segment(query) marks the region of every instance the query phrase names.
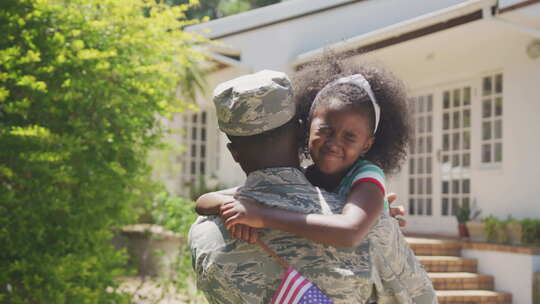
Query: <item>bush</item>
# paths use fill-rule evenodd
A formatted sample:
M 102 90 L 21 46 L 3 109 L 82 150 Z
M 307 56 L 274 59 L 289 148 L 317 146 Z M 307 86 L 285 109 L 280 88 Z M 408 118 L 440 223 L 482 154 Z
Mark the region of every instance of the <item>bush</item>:
M 502 243 L 508 243 L 508 236 L 506 226 L 508 221 L 500 220 L 494 216 L 490 216 L 483 219 L 484 225 L 485 223 L 484 230 L 488 241 Z
M 196 62 L 201 58 L 192 47 L 203 40 L 178 30 L 187 24 L 183 13 L 187 6 L 170 7 L 147 0 L 3 0 L 0 5 L 0 23 L 2 30 L 0 43 L 0 172 L 0 303 L 102 303 L 120 301 L 122 297 L 107 287 L 116 287 L 114 279 L 125 259 L 110 246 L 111 227 L 123 224 L 132 219 L 131 205 L 140 200 L 149 172 L 146 162 L 148 149 L 158 146 L 162 131 L 157 117 L 187 107 L 187 103 L 178 101 L 176 89 L 180 84 L 187 96 L 193 96 L 193 84 L 201 83 Z
M 190 292 L 188 284 L 193 283 L 195 279 L 195 275 L 192 268 L 191 259 L 191 252 L 187 243 L 187 239 L 190 228 L 197 217 L 195 210 L 195 203 L 191 200 L 186 199 L 163 192 L 155 197 L 155 199 L 152 205 L 152 216 L 155 223 L 164 227 L 168 230 L 179 233 L 185 240 L 180 249 L 180 253 L 176 265 L 175 274 L 168 283 L 172 283 L 180 290 L 186 293 Z
M 521 220 L 522 230 L 522 240 L 524 244 L 529 245 L 540 245 L 540 220 L 538 219 L 532 219 L 529 218 Z

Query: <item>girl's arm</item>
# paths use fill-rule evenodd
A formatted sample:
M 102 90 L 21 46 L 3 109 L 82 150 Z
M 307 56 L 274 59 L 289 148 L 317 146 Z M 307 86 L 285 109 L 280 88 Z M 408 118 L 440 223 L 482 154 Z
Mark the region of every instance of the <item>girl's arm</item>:
M 384 195 L 380 188 L 373 183 L 365 182 L 354 185 L 350 192 L 345 205 L 341 214 L 324 215 L 320 214 L 303 214 L 276 208 L 269 208 L 252 201 L 236 201 L 224 204 L 221 210 L 222 216 L 226 221 L 226 226 L 229 230 L 236 224 L 243 224 L 257 228 L 266 227 L 277 229 L 300 235 L 317 242 L 338 247 L 356 247 L 361 243 L 383 210 Z
M 234 201 L 234 196 L 238 187 L 203 194 L 197 199 L 195 209 L 199 215 L 216 215 L 220 214 L 220 208 L 223 204 Z M 232 236 L 237 239 L 246 241 L 250 243 L 255 243 L 258 238 L 257 230 L 251 227 L 239 224 L 237 225 L 230 231 Z
M 234 200 L 234 196 L 238 187 L 232 188 L 204 194 L 197 199 L 195 208 L 196 212 L 200 215 L 218 215 L 220 212 L 220 207 L 225 203 L 230 202 Z

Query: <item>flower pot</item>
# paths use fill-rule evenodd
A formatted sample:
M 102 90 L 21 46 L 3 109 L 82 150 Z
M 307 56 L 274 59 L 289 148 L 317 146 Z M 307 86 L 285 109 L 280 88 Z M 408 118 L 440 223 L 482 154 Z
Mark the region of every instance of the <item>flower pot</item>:
M 172 274 L 174 264 L 178 255 L 183 239 L 179 234 L 166 230 L 162 226 L 147 224 L 136 224 L 122 227 L 122 230 L 117 234 L 113 240 L 113 244 L 118 248 L 125 248 L 129 256 L 129 264 L 136 267 L 139 275 L 146 276 L 168 276 Z
M 470 235 L 469 234 L 467 227 L 465 223 L 458 223 L 458 227 L 459 237 L 462 238 L 469 238 Z
M 468 230 L 470 236 L 470 240 L 474 242 L 486 242 L 486 236 L 484 232 L 484 223 L 475 221 L 470 221 L 466 223 L 466 226 Z

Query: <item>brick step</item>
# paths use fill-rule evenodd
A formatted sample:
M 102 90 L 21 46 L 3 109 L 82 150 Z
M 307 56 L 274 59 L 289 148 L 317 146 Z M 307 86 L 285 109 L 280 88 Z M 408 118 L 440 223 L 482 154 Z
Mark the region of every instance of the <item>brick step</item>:
M 431 279 L 436 290 L 474 290 L 478 289 L 485 290 L 493 290 L 494 286 L 494 280 L 493 276 L 466 272 L 433 272 L 428 274 L 429 278 Z
M 470 259 L 453 256 L 416 256 L 425 268 L 427 272 L 473 272 L 473 273 L 477 272 L 477 259 Z
M 420 238 L 408 237 L 407 236 L 407 240 L 411 248 L 417 256 L 461 256 L 461 243 L 458 242 L 441 240 Z
M 475 303 L 496 304 L 512 304 L 512 295 L 508 293 L 503 293 L 485 290 L 441 290 L 436 292 L 437 297 L 440 304 L 471 304 Z

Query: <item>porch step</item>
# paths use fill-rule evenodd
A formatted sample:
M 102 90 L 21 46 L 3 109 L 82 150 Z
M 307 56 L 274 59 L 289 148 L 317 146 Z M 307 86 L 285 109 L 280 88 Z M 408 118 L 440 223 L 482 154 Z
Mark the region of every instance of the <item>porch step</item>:
M 421 263 L 425 268 L 427 272 L 477 272 L 477 259 L 470 259 L 453 256 L 418 256 L 418 258 Z
M 449 240 L 431 239 L 419 237 L 406 237 L 407 241 L 421 263 L 426 269 L 435 289 L 438 300 L 440 304 L 473 304 L 477 303 L 490 304 L 512 304 L 512 294 L 494 291 L 494 276 L 477 274 L 477 259 L 461 258 L 461 242 L 453 240 Z
M 493 290 L 494 284 L 494 280 L 493 276 L 466 272 L 445 272 L 441 273 L 433 272 L 428 274 L 429 278 L 431 279 L 436 290 L 475 290 L 479 289 L 486 290 Z
M 407 240 L 411 248 L 417 256 L 461 256 L 461 244 L 458 242 L 432 239 L 420 238 L 408 237 Z
M 442 290 L 436 292 L 437 297 L 440 304 L 465 304 L 482 303 L 489 304 L 487 303 L 500 304 L 512 304 L 512 295 L 508 293 L 504 293 L 492 291 L 482 290 Z

